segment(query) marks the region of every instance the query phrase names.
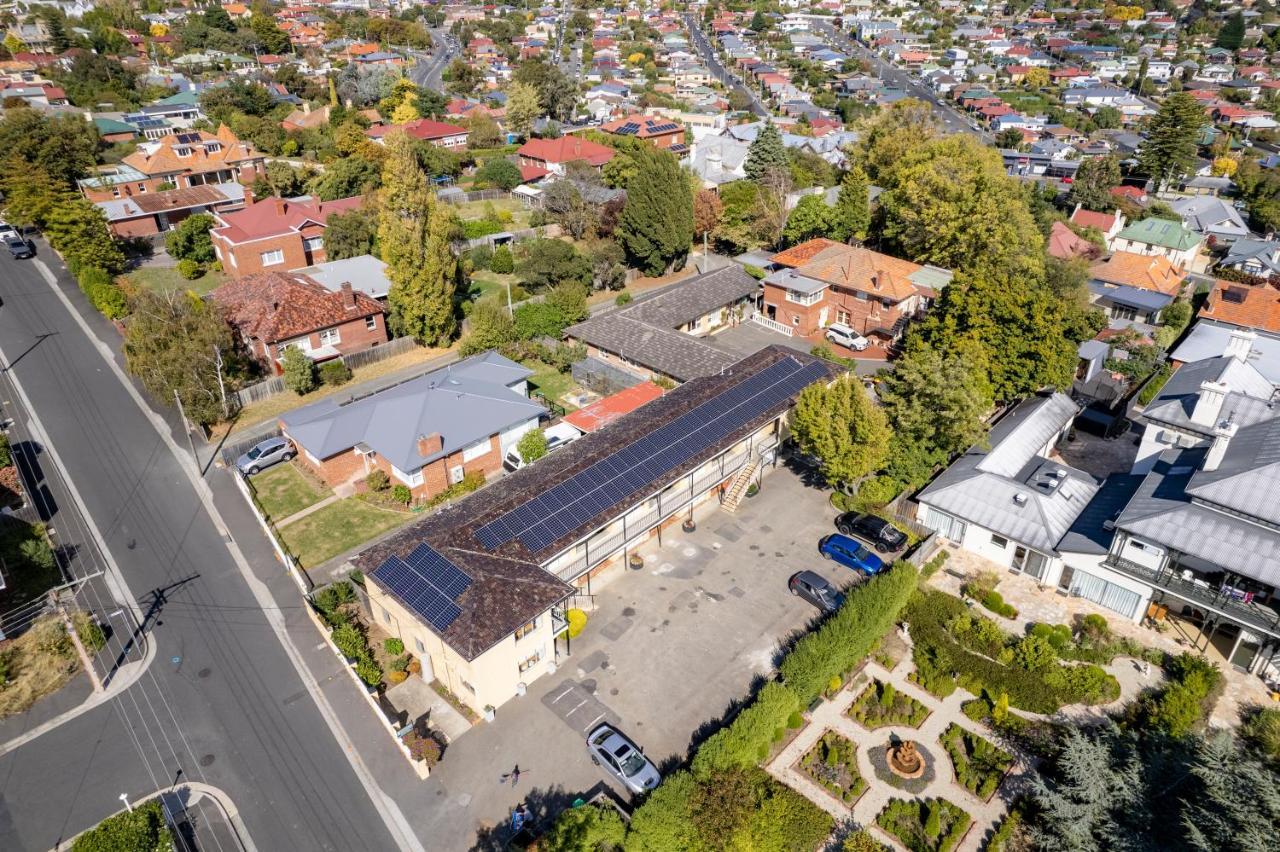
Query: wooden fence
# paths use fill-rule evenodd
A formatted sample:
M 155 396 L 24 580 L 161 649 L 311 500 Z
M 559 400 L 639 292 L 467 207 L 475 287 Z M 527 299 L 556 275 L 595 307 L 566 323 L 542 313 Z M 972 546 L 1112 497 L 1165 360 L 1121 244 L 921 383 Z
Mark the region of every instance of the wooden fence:
M 368 349 L 343 355 L 341 360 L 353 370 L 399 355 L 417 348 L 416 340 L 408 337 L 394 339 L 387 343 Z M 286 390 L 283 376 L 276 376 L 264 381 L 242 388 L 233 395 L 236 403 L 241 407 L 281 394 Z

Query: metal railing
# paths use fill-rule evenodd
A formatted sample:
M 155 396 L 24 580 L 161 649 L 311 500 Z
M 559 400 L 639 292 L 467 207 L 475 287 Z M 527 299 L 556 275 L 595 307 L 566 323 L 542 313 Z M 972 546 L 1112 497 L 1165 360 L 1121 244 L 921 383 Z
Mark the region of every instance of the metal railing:
M 1253 628 L 1280 638 L 1280 614 L 1261 606 L 1240 601 L 1224 590 L 1198 584 L 1182 577 L 1169 568 L 1155 569 L 1122 557 L 1109 555 L 1103 564 L 1107 567 L 1152 585 L 1190 603 L 1195 604 Z

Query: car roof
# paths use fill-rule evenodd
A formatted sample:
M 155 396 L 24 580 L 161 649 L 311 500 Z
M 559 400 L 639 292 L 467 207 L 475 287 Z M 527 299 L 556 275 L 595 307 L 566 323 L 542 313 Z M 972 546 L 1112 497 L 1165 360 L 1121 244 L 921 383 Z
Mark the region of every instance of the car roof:
M 848 544 L 856 547 L 860 547 L 864 546 L 860 542 L 853 538 L 839 533 L 835 533 L 831 535 L 829 540 L 836 540 L 840 543 Z
M 803 580 L 813 586 L 829 586 L 828 581 L 820 575 L 813 571 L 807 570 L 803 570 L 794 575 L 794 578 Z

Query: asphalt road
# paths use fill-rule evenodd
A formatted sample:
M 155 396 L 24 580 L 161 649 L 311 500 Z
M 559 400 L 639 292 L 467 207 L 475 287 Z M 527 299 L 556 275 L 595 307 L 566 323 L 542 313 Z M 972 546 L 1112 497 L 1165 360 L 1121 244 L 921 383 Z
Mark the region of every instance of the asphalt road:
M 877 54 L 844 33 L 836 30 L 831 23 L 821 18 L 810 17 L 810 26 L 842 52 L 864 59 L 870 63 L 876 76 L 892 86 L 907 92 L 910 96 L 929 103 L 938 117 L 944 129 L 949 133 L 966 132 L 978 136 L 983 142 L 990 143 L 993 137 L 971 123 L 970 119 L 940 98 L 932 90 L 918 82 L 907 72 L 887 62 Z
M 422 53 L 415 53 L 416 62 L 409 70 L 409 76 L 416 84 L 437 92 L 443 91 L 442 74 L 457 53 L 452 46 L 451 38 L 444 30 L 432 29 L 430 33 L 435 48 L 430 54 Z
M 730 89 L 742 92 L 749 99 L 751 112 L 757 116 L 766 117 L 770 114 L 754 91 L 745 86 L 740 79 L 726 69 L 720 62 L 713 47 L 699 27 L 696 16 L 691 13 L 685 15 L 685 22 L 695 49 L 703 58 L 712 74 Z
M 169 587 L 151 635 L 159 654 L 143 678 L 119 697 L 0 757 L 0 850 L 44 850 L 118 810 L 121 792 L 136 798 L 180 778 L 214 785 L 231 794 L 258 849 L 394 849 L 395 842 L 279 641 L 180 464 L 191 462 L 174 456 L 32 261 L 17 261 L 0 258 L 0 346 L 134 594 L 146 602 L 152 590 Z M 82 298 L 47 247 L 40 242 L 43 261 L 58 273 L 60 288 L 83 306 Z M 112 333 L 99 316 L 85 317 L 107 340 Z M 300 606 L 297 597 L 275 595 L 283 610 Z

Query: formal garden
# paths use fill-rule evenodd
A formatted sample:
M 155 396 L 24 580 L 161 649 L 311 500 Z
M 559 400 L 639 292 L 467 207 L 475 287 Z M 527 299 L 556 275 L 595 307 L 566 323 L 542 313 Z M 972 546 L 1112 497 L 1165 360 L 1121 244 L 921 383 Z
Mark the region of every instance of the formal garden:
M 892 684 L 874 680 L 850 706 L 849 715 L 870 731 L 889 726 L 918 728 L 929 715 L 929 709 L 908 695 L 898 692 Z
M 971 819 L 962 809 L 941 798 L 911 800 L 893 799 L 876 818 L 876 824 L 913 852 L 948 852 L 958 845 L 971 824 Z
M 866 789 L 867 785 L 859 773 L 856 758 L 857 745 L 834 731 L 827 731 L 799 763 L 797 768 L 841 802 L 851 806 Z

